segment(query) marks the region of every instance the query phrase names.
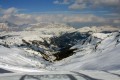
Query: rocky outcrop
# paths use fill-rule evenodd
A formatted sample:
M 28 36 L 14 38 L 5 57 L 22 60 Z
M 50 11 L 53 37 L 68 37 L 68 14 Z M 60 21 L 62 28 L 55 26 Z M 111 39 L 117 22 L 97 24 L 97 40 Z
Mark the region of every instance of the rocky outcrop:
M 82 40 L 85 40 L 91 35 L 87 33 L 82 34 L 78 32 L 74 32 L 70 33 L 65 33 L 59 36 L 55 36 L 48 39 L 44 38 L 42 38 L 43 40 L 44 41 L 34 40 L 27 41 L 23 39 L 22 38 L 22 42 L 25 43 L 20 45 L 31 49 L 38 52 L 42 55 L 45 60 L 52 61 L 56 61 L 61 60 L 70 56 L 73 55 L 75 50 L 77 50 L 76 48 L 74 49 L 70 49 L 70 48 Z

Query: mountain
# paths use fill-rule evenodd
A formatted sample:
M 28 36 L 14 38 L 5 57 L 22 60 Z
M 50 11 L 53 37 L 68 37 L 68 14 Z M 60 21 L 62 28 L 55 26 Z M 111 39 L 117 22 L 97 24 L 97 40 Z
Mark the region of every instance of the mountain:
M 18 25 L 15 24 L 7 21 L 3 21 L 5 22 L 0 22 L 0 27 L 1 31 L 11 31 L 12 30 L 13 31 L 18 29 L 19 28 Z
M 9 29 L 8 28 L 8 25 L 5 23 L 0 23 L 0 31 L 5 30 Z
M 95 74 L 101 74 L 99 75 L 108 74 L 113 76 L 114 72 L 113 74 L 109 74 L 109 72 L 119 71 L 117 72 L 114 73 L 118 75 L 119 75 L 120 65 L 119 61 L 120 61 L 120 33 L 119 28 L 106 28 L 104 29 L 98 28 L 97 31 L 91 31 L 91 27 L 89 31 L 83 31 L 87 29 L 82 29 L 84 28 L 76 29 L 75 28 L 66 26 L 67 27 L 61 27 L 66 25 L 54 24 L 52 22 L 52 24 L 46 27 L 34 28 L 25 29 L 24 31 L 11 31 L 13 32 L 8 31 L 7 33 L 3 31 L 0 35 L 0 67 L 1 69 L 10 71 L 15 73 L 22 72 L 37 72 L 39 73 L 44 72 L 48 73 L 48 71 L 57 71 L 59 75 L 59 71 L 63 71 L 66 74 L 64 71 L 69 71 L 68 73 L 72 72 L 73 70 L 72 74 L 74 77 L 73 73 L 78 71 L 78 75 L 79 73 L 81 77 L 82 75 L 80 74 L 86 74 L 92 76 L 89 74 L 93 74 L 91 79 L 89 80 L 96 80 L 94 73 L 91 73 L 91 71 L 95 71 Z M 110 77 L 105 79 L 108 80 L 106 79 L 113 80 Z M 101 80 L 100 76 L 96 78 Z M 18 75 L 22 76 L 21 74 Z M 35 74 L 30 74 L 33 75 Z
M 114 32 L 120 30 L 120 27 L 115 27 L 106 25 L 104 26 L 97 26 L 87 27 L 79 28 L 78 30 L 81 32 L 86 32 L 90 31 L 95 32 L 107 32 L 105 33 Z
M 51 65 L 55 67 L 55 69 L 62 70 L 70 70 L 68 69 L 73 70 L 118 70 L 120 69 L 119 65 L 120 67 L 119 61 L 120 53 L 119 55 L 120 49 L 119 51 L 120 45 L 120 32 L 117 32 L 108 34 L 100 33 L 95 33 L 84 41 L 73 46 L 71 49 L 76 49 L 77 47 L 77 50 L 76 50 L 74 55 L 60 62 L 58 62 L 54 65 Z

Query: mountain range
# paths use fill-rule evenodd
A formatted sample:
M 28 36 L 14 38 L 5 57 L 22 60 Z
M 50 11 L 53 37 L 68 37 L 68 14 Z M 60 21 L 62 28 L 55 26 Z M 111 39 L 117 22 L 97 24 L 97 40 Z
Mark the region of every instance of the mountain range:
M 83 77 L 86 80 L 94 80 L 101 79 L 100 76 L 95 76 L 93 75 L 95 74 L 90 72 L 93 71 L 101 75 L 106 74 L 110 74 L 108 75 L 106 76 L 110 76 L 111 75 L 116 77 L 116 80 L 120 79 L 117 75 L 119 75 L 120 73 L 120 62 L 119 64 L 120 58 L 120 28 L 118 27 L 107 26 L 95 27 L 97 26 L 89 27 L 78 28 L 70 27 L 66 24 L 52 23 L 48 23 L 44 25 L 41 23 L 38 24 L 30 27 L 25 27 L 25 29 L 20 31 L 7 31 L 7 32 L 3 30 L 0 32 L 0 67 L 1 69 L 16 73 L 22 72 L 25 74 L 26 72 L 30 72 L 37 73 L 43 72 L 51 74 L 55 74 L 56 72 L 54 71 L 57 71 L 59 75 L 60 74 L 59 72 L 67 74 L 63 71 L 67 71 L 69 72 L 68 73 L 73 75 L 74 72 L 80 74 L 81 78 L 83 73 L 92 76 L 89 74 L 91 73 L 93 77 L 98 79 L 94 79 L 90 77 L 88 79 L 85 78 L 89 76 Z M 9 25 L 2 23 L 1 23 L 2 24 L 0 24 L 4 30 L 3 26 L 9 27 L 7 26 Z M 103 78 L 107 80 L 111 80 L 114 78 L 106 77 L 108 78 Z M 19 79 L 22 80 L 26 80 L 25 78 L 23 79 Z M 54 72 L 52 73 L 48 73 L 50 72 L 49 71 Z M 68 71 L 72 71 L 74 71 L 72 73 Z M 110 73 L 114 72 L 116 73 L 111 74 Z M 21 76 L 21 73 L 17 75 Z M 46 27 L 41 27 L 44 26 Z M 30 74 L 33 75 L 35 74 Z M 14 77 L 17 78 L 19 77 Z

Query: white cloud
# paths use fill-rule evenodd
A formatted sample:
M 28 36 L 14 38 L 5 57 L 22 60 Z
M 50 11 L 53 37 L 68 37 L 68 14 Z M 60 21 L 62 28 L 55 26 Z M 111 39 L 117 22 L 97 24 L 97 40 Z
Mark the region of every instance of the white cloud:
M 110 8 L 116 10 L 114 11 L 118 11 L 119 10 L 120 12 L 120 0 L 63 0 L 63 2 L 60 1 L 62 0 L 58 0 L 53 2 L 57 4 L 65 3 L 69 3 L 70 5 L 67 7 L 70 9 L 80 9 L 93 8 Z
M 77 3 L 71 5 L 70 4 L 69 9 L 82 9 L 86 8 L 86 4 L 82 4 L 80 5 Z
M 91 14 L 84 14 L 86 15 L 82 14 L 80 15 L 67 16 L 63 18 L 63 21 L 72 22 L 78 22 L 82 23 L 85 22 L 83 23 L 94 22 L 101 22 L 99 23 L 107 21 L 105 18 L 96 16 Z
M 119 9 L 120 11 L 120 0 L 91 0 L 90 4 L 91 3 L 92 3 L 91 7 L 96 8 L 108 8 L 114 10 L 112 11 L 117 11 L 117 13 Z
M 19 9 L 13 7 L 6 9 L 2 9 L 1 12 L 2 16 L 0 17 L 0 21 L 7 21 L 11 22 L 15 24 L 25 24 L 32 23 L 36 21 L 34 17 L 31 16 L 33 15 L 23 14 L 19 14 Z
M 120 19 L 116 20 L 113 20 L 113 23 L 120 23 Z
M 56 0 L 52 3 L 57 4 L 69 4 L 69 0 L 64 0 L 62 1 Z
M 56 4 L 59 4 L 60 2 L 57 0 L 52 3 Z
M 0 21 L 7 21 L 17 24 L 32 24 L 42 22 L 51 22 L 66 23 L 76 22 L 83 23 L 118 23 L 120 22 L 119 17 L 119 15 L 115 13 L 116 14 L 112 14 L 106 15 L 109 17 L 104 17 L 106 18 L 99 16 L 98 16 L 91 14 L 58 14 L 60 13 L 52 14 L 38 14 L 40 15 L 36 14 L 38 15 L 34 14 L 21 14 L 17 11 L 19 10 L 15 8 L 11 8 L 7 9 L 2 9 L 2 14 L 4 15 L 0 16 Z M 110 19 L 110 16 L 114 16 L 112 17 Z
M 97 5 L 101 5 L 112 6 L 119 6 L 120 0 L 92 0 L 94 1 L 93 4 L 97 6 Z
M 19 11 L 17 10 L 19 9 L 13 7 L 9 8 L 5 10 L 3 10 L 3 14 L 8 15 L 15 14 Z

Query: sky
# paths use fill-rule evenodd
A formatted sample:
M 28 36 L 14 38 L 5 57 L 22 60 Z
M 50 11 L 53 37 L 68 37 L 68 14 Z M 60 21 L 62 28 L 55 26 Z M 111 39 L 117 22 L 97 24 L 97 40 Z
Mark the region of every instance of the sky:
M 55 22 L 68 23 L 75 24 L 73 23 L 88 24 L 118 24 L 119 26 L 120 20 L 120 0 L 0 0 L 0 21 L 6 21 L 13 22 L 17 24 L 28 24 L 32 23 L 47 22 Z
M 0 3 L 3 8 L 7 8 L 14 7 L 18 9 L 19 9 L 23 10 L 21 11 L 26 13 L 41 12 L 45 12 L 60 11 L 66 11 L 67 10 L 67 6 L 65 5 L 55 5 L 53 2 L 53 0 L 0 0 Z

